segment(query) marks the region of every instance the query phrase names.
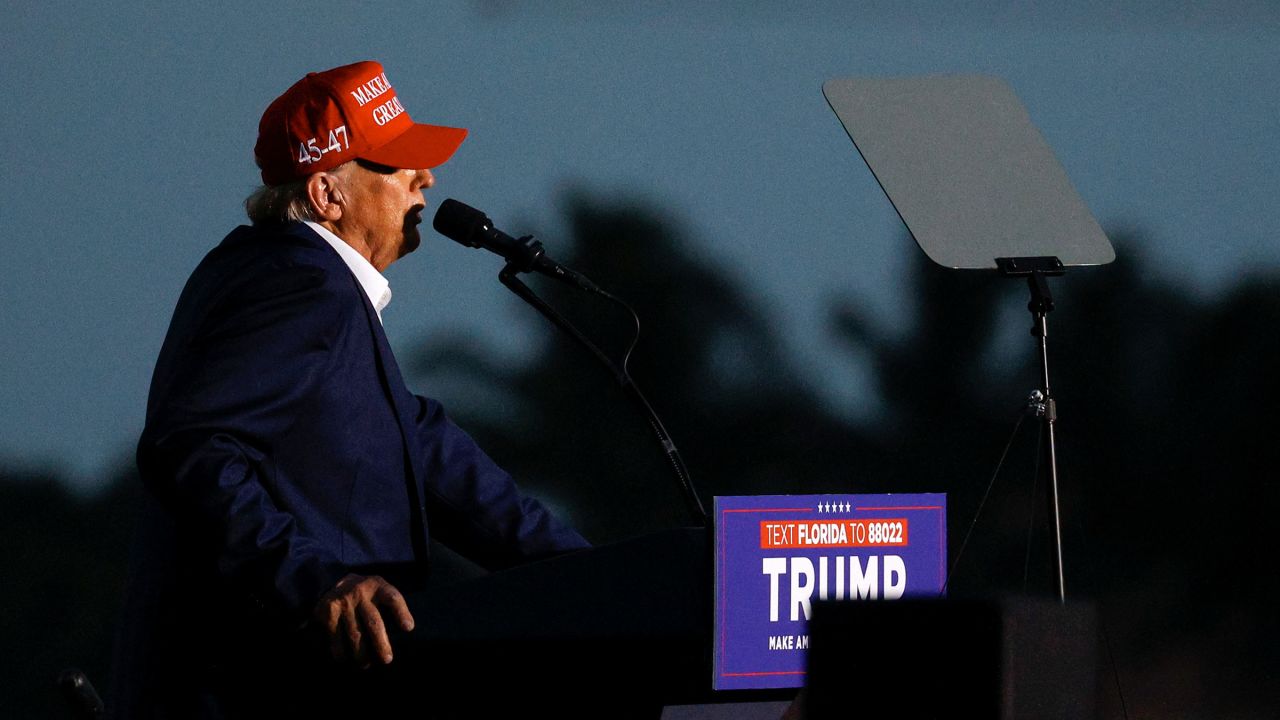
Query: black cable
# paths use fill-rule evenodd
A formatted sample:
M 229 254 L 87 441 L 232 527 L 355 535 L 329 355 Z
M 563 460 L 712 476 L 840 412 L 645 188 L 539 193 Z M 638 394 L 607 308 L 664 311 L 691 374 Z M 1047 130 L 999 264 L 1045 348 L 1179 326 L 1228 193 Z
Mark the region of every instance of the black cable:
M 598 294 L 623 307 L 632 317 L 634 325 L 634 335 L 624 355 L 621 365 L 622 374 L 630 381 L 629 368 L 629 362 L 639 340 L 641 332 L 641 325 L 638 313 L 626 302 L 608 292 L 596 287 L 593 291 Z
M 709 518 L 693 486 L 686 467 L 669 433 L 629 373 L 629 362 L 639 340 L 641 329 L 638 313 L 625 301 L 593 285 L 590 290 L 615 303 L 623 308 L 631 315 L 634 325 L 634 334 L 621 363 L 620 374 L 624 382 L 624 387 L 630 390 L 645 410 L 649 424 L 661 443 L 668 462 L 679 483 L 691 510 L 705 527 L 709 524 Z
M 948 571 L 947 576 L 938 597 L 945 595 L 950 581 L 957 569 L 965 549 L 976 526 L 982 511 L 993 488 L 1010 449 L 1025 418 L 1025 412 L 1020 412 L 1017 421 L 1001 454 L 991 478 L 958 551 L 955 559 Z
M 647 399 L 626 371 L 626 365 L 639 339 L 639 317 L 626 303 L 595 286 L 588 289 L 623 306 L 632 314 L 636 328 L 636 333 L 624 359 L 623 367 L 619 368 L 593 341 L 588 338 L 562 315 L 538 296 L 516 276 L 521 270 L 509 262 L 499 274 L 500 282 L 554 324 L 586 348 L 610 371 L 632 400 L 639 405 L 662 448 L 672 471 L 675 475 L 688 508 L 702 526 L 710 527 L 710 520 L 693 485 L 682 459 L 671 438 Z
M 1118 698 L 1121 704 L 1122 716 L 1124 720 L 1128 720 L 1127 705 L 1120 679 L 1119 670 L 1100 607 L 1097 614 L 1098 626 L 1112 671 L 1112 676 Z M 1078 512 L 1073 518 L 1072 526 L 1076 533 L 1075 539 L 1081 548 L 1081 554 L 1087 557 L 1090 553 L 1086 536 Z
M 1112 670 L 1112 674 L 1118 698 L 1120 702 L 1124 720 L 1128 720 L 1127 706 L 1120 680 L 1118 665 L 1115 658 L 1107 631 L 1105 622 L 1102 617 L 1102 612 L 1097 613 L 1099 628 Z

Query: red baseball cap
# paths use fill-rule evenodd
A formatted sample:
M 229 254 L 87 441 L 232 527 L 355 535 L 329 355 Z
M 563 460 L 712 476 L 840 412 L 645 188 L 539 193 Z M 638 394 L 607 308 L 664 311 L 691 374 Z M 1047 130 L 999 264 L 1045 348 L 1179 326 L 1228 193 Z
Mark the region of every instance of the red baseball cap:
M 414 169 L 438 167 L 449 159 L 467 135 L 466 129 L 414 123 L 400 102 L 380 63 L 366 61 L 306 75 L 270 104 L 260 120 L 255 156 L 265 185 L 277 185 L 330 169 L 357 157 L 391 167 Z

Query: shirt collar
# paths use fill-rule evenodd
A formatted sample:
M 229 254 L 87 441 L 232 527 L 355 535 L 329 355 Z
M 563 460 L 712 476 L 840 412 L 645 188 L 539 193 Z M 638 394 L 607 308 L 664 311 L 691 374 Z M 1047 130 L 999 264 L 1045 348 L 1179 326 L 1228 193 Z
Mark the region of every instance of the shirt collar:
M 389 304 L 392 294 L 389 288 L 389 283 L 372 264 L 352 247 L 322 225 L 312 221 L 305 221 L 306 225 L 312 229 L 334 249 L 351 271 L 368 297 L 381 322 L 383 309 Z

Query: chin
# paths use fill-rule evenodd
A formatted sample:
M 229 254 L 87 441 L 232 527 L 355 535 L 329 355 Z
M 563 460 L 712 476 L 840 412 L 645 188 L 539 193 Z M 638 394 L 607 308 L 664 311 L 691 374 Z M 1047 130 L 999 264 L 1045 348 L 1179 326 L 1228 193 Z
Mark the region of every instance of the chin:
M 404 241 L 401 246 L 400 258 L 416 250 L 419 246 L 421 241 L 419 235 L 416 231 L 405 234 Z

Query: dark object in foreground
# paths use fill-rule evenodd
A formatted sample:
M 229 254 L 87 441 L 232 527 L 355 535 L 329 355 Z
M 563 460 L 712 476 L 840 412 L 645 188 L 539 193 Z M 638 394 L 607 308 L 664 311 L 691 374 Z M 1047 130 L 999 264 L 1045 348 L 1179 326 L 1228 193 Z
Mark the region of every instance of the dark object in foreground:
M 413 632 L 393 637 L 397 660 L 384 671 L 397 688 L 432 688 L 431 708 L 445 716 L 480 716 L 515 705 L 547 708 L 565 716 L 656 717 L 663 705 L 791 699 L 795 690 L 713 693 L 711 689 L 712 565 L 707 530 L 682 527 L 507 570 L 473 580 L 407 595 L 417 626 Z
M 69 709 L 68 717 L 84 720 L 103 717 L 105 713 L 104 703 L 84 672 L 74 668 L 69 668 L 60 673 L 56 682 L 59 691 L 67 703 L 63 707 Z
M 816 720 L 852 716 L 912 718 L 951 717 L 995 718 L 1094 719 L 1097 713 L 1097 634 L 1094 608 L 1089 604 L 1012 599 L 997 603 L 953 600 L 864 603 L 815 602 L 810 632 L 807 717 Z

